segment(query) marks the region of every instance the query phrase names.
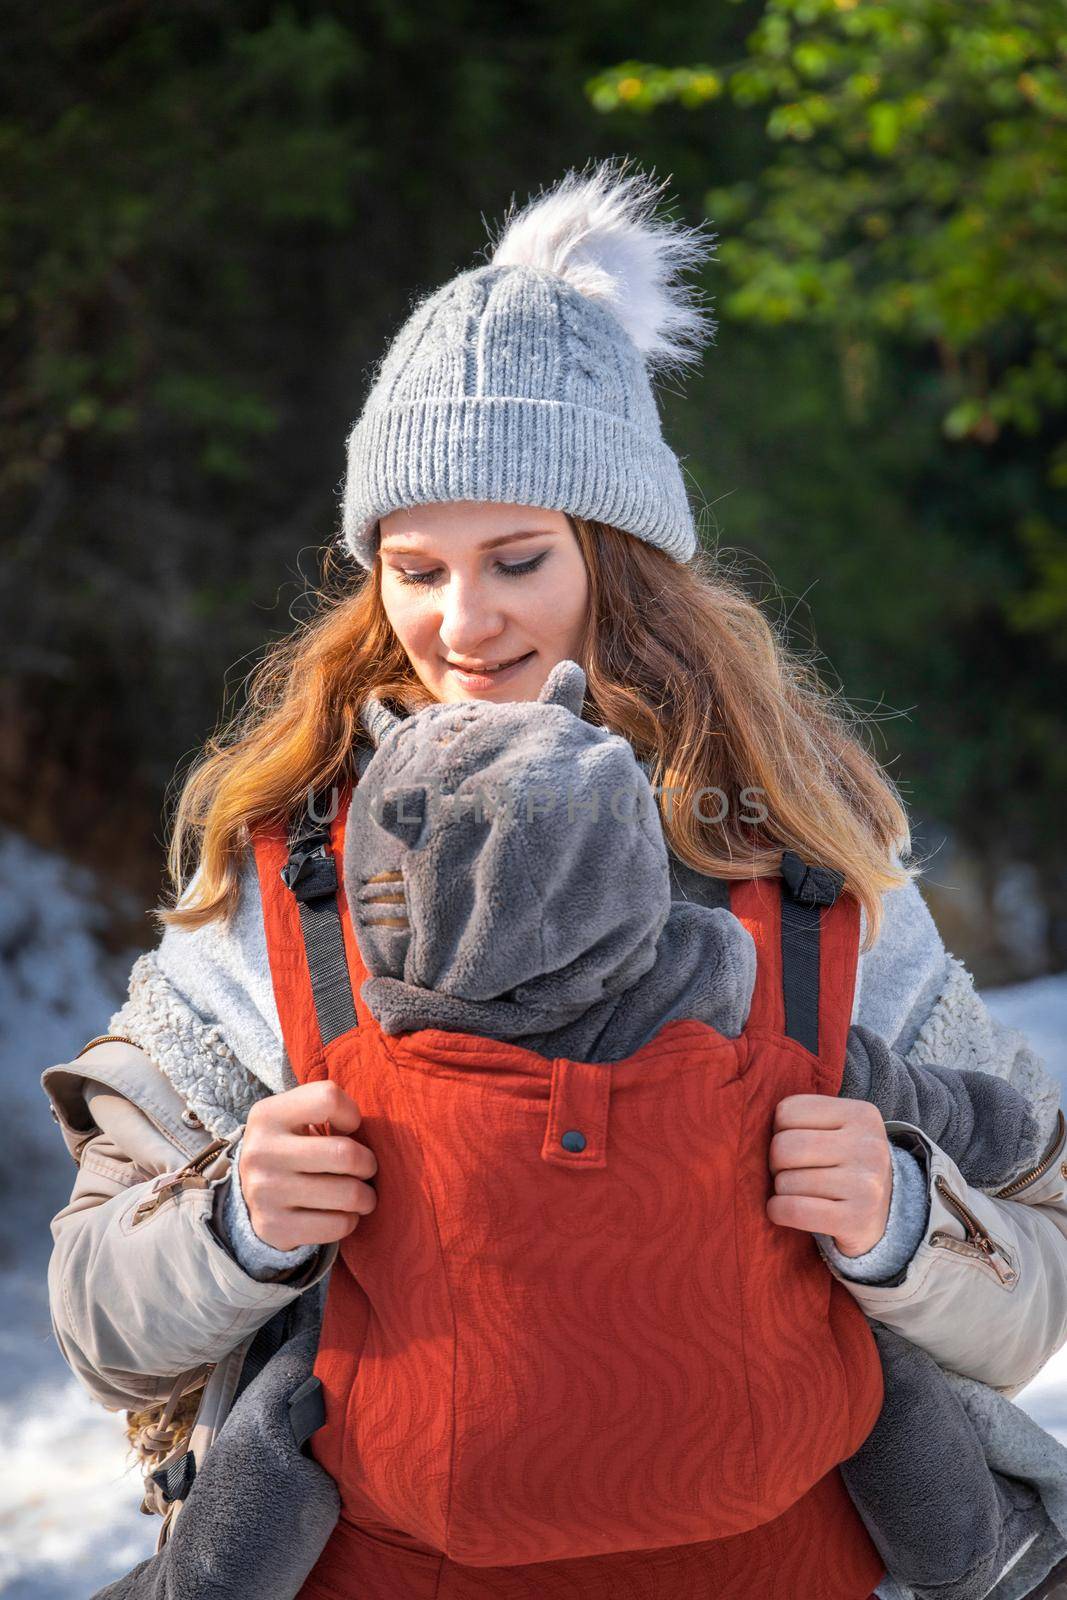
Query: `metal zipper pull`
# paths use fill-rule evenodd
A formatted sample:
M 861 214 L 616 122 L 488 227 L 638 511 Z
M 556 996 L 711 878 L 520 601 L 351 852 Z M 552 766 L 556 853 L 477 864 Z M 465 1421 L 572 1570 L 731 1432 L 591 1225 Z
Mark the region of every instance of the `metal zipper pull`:
M 233 1139 L 216 1138 L 197 1155 L 176 1171 L 159 1174 L 154 1180 L 147 1197 L 138 1204 L 132 1215 L 132 1224 L 137 1225 L 184 1189 L 209 1187 L 209 1180 L 203 1176 L 202 1168 L 210 1164 L 217 1155 L 231 1145 Z
M 931 1235 L 930 1244 L 939 1244 L 960 1254 L 967 1254 L 987 1262 L 1001 1283 L 1008 1284 L 1016 1281 L 1017 1273 L 1005 1252 L 987 1233 L 977 1217 L 949 1185 L 943 1174 L 938 1174 L 935 1180 L 935 1187 L 950 1209 L 955 1211 L 967 1230 L 967 1238 L 962 1241 L 938 1229 Z M 1003 1267 L 997 1260 L 998 1255 L 1004 1263 Z

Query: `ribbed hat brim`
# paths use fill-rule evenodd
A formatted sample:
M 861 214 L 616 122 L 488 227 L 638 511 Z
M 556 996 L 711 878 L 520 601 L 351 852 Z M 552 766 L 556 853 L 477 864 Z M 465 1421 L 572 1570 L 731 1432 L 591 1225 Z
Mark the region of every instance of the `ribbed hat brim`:
M 566 402 L 503 396 L 416 401 L 366 410 L 348 436 L 341 539 L 348 550 L 368 570 L 375 559 L 373 532 L 376 520 L 394 510 L 428 503 L 465 500 L 536 505 L 606 522 L 656 545 L 681 563 L 692 557 L 698 541 L 678 459 L 667 445 L 610 413 Z

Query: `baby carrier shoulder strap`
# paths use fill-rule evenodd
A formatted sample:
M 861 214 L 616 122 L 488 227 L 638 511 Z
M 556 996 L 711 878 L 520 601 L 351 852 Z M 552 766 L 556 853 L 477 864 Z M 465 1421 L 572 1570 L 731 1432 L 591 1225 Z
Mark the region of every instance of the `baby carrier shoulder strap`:
M 261 827 L 253 837 L 262 898 L 268 954 L 283 1036 L 295 1076 L 302 1082 L 327 1077 L 326 1046 L 359 1024 L 359 1005 L 352 989 L 351 972 L 359 967 L 346 943 L 340 904 L 344 891 L 337 869 L 350 790 L 339 801 L 334 790 L 328 818 L 319 817 L 313 801 L 294 827 Z M 808 865 L 789 849 L 782 856 L 780 876 L 730 881 L 729 908 L 750 931 L 757 948 L 757 972 L 748 1025 L 788 1036 L 825 1061 L 831 1074 L 840 1079 L 853 1003 L 858 953 L 859 903 L 843 891 L 844 877 L 830 868 Z
M 255 829 L 252 839 L 259 879 L 268 956 L 283 1038 L 293 1071 L 299 1083 L 328 1077 L 325 1047 L 358 1025 L 358 1003 L 353 992 L 351 952 L 347 948 L 340 907 L 344 892 L 337 864 L 343 852 L 343 830 L 350 790 L 339 795 L 335 787 L 325 816 L 320 815 L 313 796 L 305 813 L 290 827 L 280 824 Z
M 783 852 L 780 876 L 731 881 L 730 909 L 751 933 L 757 948 L 757 974 L 748 1026 L 768 1029 L 796 1040 L 840 1075 L 853 1008 L 859 941 L 859 901 L 843 891 L 844 877 L 833 869 L 805 864 L 794 851 Z

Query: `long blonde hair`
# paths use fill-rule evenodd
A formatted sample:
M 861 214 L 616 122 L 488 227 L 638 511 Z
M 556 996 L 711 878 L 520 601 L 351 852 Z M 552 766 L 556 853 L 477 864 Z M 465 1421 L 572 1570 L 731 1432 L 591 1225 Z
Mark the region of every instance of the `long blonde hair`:
M 702 552 L 683 565 L 648 543 L 608 524 L 569 516 L 588 571 L 591 597 L 578 658 L 587 675 L 588 719 L 626 736 L 648 767 L 667 840 L 677 857 L 701 872 L 728 879 L 776 874 L 784 848 L 839 872 L 867 912 L 866 950 L 878 936 L 883 892 L 907 883 L 920 869 L 899 862 L 912 851 L 907 815 L 896 787 L 863 743 L 866 721 L 821 682 L 814 664 L 789 648 L 779 630 L 718 557 Z M 314 616 L 269 649 L 252 674 L 245 707 L 210 738 L 184 783 L 173 819 L 167 866 L 178 905 L 155 911 L 158 920 L 190 927 L 231 914 L 237 903 L 240 869 L 253 827 L 297 813 L 309 791 L 353 778 L 360 704 L 371 689 L 412 709 L 431 701 L 389 624 L 381 599 L 380 562 L 356 584 L 337 575 L 331 546 Z M 196 883 L 185 881 L 195 862 Z

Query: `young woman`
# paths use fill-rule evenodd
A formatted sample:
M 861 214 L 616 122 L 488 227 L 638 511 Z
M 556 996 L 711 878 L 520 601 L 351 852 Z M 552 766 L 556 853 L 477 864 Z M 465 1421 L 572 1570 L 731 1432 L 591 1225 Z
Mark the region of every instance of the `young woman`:
M 1045 1126 L 1044 1157 L 1003 1199 L 972 1188 L 921 1129 L 885 1126 L 865 1103 L 783 1104 L 768 1156 L 770 1223 L 815 1234 L 828 1266 L 866 1312 L 928 1350 L 943 1366 L 1010 1396 L 1026 1384 L 1067 1338 L 1067 1162 L 1057 1089 L 1022 1038 L 992 1021 L 963 966 L 947 954 L 913 880 L 907 819 L 893 784 L 862 745 L 853 718 L 784 647 L 759 609 L 698 545 L 679 464 L 662 437 L 649 374 L 690 360 L 710 322 L 676 272 L 700 258 L 703 240 L 654 216 L 657 189 L 605 162 L 587 177 L 572 174 L 509 221 L 488 265 L 462 274 L 417 306 L 388 351 L 349 444 L 342 545 L 365 572 L 325 592 L 318 617 L 269 653 L 230 737 L 212 741 L 182 792 L 169 858 L 178 895 L 159 946 L 136 961 L 127 1002 L 78 1057 L 43 1076 L 79 1174 L 70 1203 L 56 1218 L 49 1280 L 54 1326 L 65 1357 L 95 1398 L 158 1426 L 147 1442 L 164 1448 L 157 1410 L 169 1398 L 168 1423 L 195 1410 L 198 1457 L 217 1431 L 250 1337 L 277 1309 L 328 1274 L 341 1244 L 377 1206 L 375 1153 L 359 1138 L 360 1107 L 328 1081 L 294 1083 L 272 987 L 251 833 L 300 814 L 308 795 L 358 775 L 361 739 L 358 711 L 371 691 L 410 709 L 432 701 L 533 700 L 558 661 L 576 659 L 587 673 L 588 716 L 629 739 L 656 787 L 681 897 L 700 878 L 731 880 L 777 876 L 785 850 L 838 873 L 861 906 L 861 947 L 853 1015 L 912 1059 L 993 1072 L 1014 1082 Z M 626 1579 L 653 1596 L 780 1594 L 765 1543 L 748 1567 L 736 1538 L 731 1553 L 708 1548 L 702 1573 L 681 1549 Z M 545 1562 L 494 1589 L 485 1569 L 445 1569 L 407 1529 L 379 1530 L 438 1596 L 571 1593 L 564 1563 Z M 1023 1588 L 996 1588 L 997 1600 L 1032 1594 L 1067 1546 L 1052 1527 L 1041 1546 L 1012 1558 Z M 880 1569 L 858 1590 L 835 1572 L 811 1569 L 810 1594 L 820 1600 L 866 1600 Z M 894 1197 L 919 1182 L 925 1194 L 920 1226 L 903 1243 Z M 581 1575 L 581 1594 L 631 1592 L 607 1566 Z M 378 1600 L 363 1587 L 340 1594 L 336 1577 L 300 1591 L 310 1599 Z M 171 1182 L 177 1157 L 207 1157 Z

